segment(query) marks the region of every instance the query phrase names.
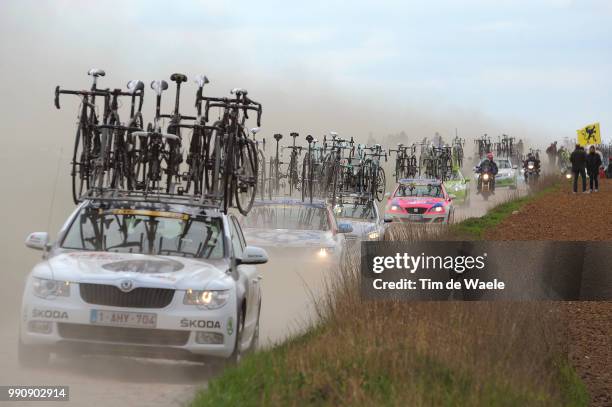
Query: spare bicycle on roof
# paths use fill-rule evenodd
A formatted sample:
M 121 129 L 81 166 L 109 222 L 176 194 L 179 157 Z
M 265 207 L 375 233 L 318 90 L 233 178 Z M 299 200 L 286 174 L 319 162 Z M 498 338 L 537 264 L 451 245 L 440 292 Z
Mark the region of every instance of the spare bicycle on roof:
M 102 69 L 92 69 L 87 73 L 94 78 L 90 90 L 66 90 L 57 86 L 55 90 L 55 106 L 60 109 L 60 94 L 76 95 L 81 98 L 74 148 L 71 164 L 72 194 L 75 203 L 85 200 L 135 199 L 159 201 L 173 201 L 184 204 L 216 207 L 226 213 L 230 207 L 237 207 L 240 212 L 246 215 L 252 206 L 258 184 L 260 154 L 255 141 L 247 136 L 246 126 L 250 111 L 255 111 L 258 128 L 261 122 L 262 108 L 261 104 L 249 98 L 247 90 L 239 88 L 232 89 L 230 97 L 211 97 L 203 95 L 203 87 L 210 82 L 204 74 L 195 77 L 197 88 L 195 100 L 196 116 L 182 113 L 180 104 L 181 90 L 188 81 L 187 75 L 179 73 L 172 74 L 169 80 L 175 83 L 174 109 L 169 113 L 162 113 L 162 96 L 169 87 L 165 80 L 153 80 L 149 86 L 155 94 L 155 115 L 145 128 L 142 111 L 145 89 L 144 83 L 138 79 L 128 82 L 127 89 L 99 89 L 97 81 L 106 74 Z M 123 121 L 120 115 L 122 100 L 129 99 L 129 118 Z M 208 122 L 215 112 L 216 120 Z M 98 107 L 102 100 L 102 116 Z

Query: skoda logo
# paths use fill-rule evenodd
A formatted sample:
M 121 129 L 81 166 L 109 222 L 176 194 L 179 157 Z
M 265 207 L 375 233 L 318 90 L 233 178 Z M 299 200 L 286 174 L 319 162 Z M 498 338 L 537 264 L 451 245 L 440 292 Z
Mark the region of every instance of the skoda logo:
M 119 286 L 120 290 L 124 292 L 128 292 L 132 290 L 134 288 L 134 284 L 132 280 L 130 280 L 126 279 L 121 281 Z

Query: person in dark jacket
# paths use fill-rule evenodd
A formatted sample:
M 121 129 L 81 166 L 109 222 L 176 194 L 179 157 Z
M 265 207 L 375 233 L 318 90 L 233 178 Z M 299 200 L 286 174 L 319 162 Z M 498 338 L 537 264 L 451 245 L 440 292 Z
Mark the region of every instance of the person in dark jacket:
M 599 170 L 602 165 L 602 161 L 600 155 L 596 151 L 595 146 L 591 146 L 589 149 L 589 153 L 586 157 L 586 169 L 589 175 L 589 180 L 590 192 L 598 192 L 598 184 Z
M 573 192 L 577 194 L 577 180 L 579 174 L 582 179 L 582 189 L 583 193 L 586 193 L 586 175 L 585 171 L 586 167 L 586 153 L 583 147 L 577 144 L 575 149 L 570 156 L 570 161 L 572 165 L 573 179 Z

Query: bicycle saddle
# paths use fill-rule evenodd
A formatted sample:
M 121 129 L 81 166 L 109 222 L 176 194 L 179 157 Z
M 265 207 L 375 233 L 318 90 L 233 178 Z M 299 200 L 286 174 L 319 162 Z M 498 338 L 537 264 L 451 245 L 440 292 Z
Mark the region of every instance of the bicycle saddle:
M 201 88 L 206 84 L 210 83 L 209 82 L 208 78 L 204 75 L 197 75 L 195 78 L 195 83 Z
M 255 127 L 251 129 L 250 128 L 250 132 L 254 135 L 256 134 L 261 130 L 260 127 Z
M 295 138 L 298 137 L 299 137 L 299 133 L 295 132 L 291 132 L 293 133 L 290 133 L 290 136 Z
M 138 91 L 143 91 L 145 86 L 143 82 L 139 80 L 130 80 L 127 84 L 128 91 L 133 94 L 134 93 Z
M 101 69 L 95 68 L 93 68 L 88 71 L 88 75 L 96 77 L 101 76 L 105 76 L 105 71 Z
M 171 75 L 170 80 L 175 82 L 178 84 L 180 84 L 182 82 L 186 82 L 188 79 L 186 75 L 178 73 L 175 73 Z
M 156 95 L 160 95 L 163 91 L 168 89 L 168 83 L 164 80 L 155 80 L 157 81 L 152 81 L 150 87 L 158 94 Z
M 278 134 L 278 133 L 273 136 L 276 141 L 277 139 L 277 141 L 281 139 L 282 139 L 283 135 L 282 137 L 282 134 Z
M 246 95 L 248 94 L 248 91 L 245 89 L 241 88 L 235 88 L 230 91 L 231 94 L 241 95 L 239 94 Z

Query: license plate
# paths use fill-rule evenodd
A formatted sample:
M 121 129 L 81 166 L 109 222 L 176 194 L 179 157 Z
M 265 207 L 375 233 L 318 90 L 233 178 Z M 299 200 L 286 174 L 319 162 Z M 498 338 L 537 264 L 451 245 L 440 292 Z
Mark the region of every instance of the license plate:
M 132 327 L 155 328 L 157 321 L 157 315 L 152 313 L 129 312 L 117 311 L 95 310 L 96 309 L 90 311 L 90 323 L 98 325 L 120 326 L 127 327 Z
M 422 221 L 424 216 L 419 214 L 417 215 L 412 214 L 408 216 L 408 219 L 411 221 Z

